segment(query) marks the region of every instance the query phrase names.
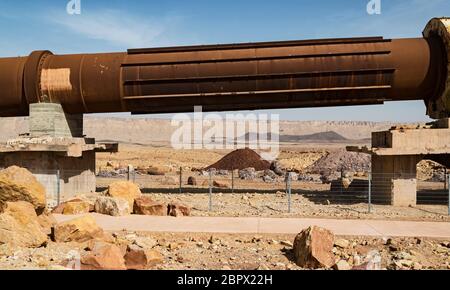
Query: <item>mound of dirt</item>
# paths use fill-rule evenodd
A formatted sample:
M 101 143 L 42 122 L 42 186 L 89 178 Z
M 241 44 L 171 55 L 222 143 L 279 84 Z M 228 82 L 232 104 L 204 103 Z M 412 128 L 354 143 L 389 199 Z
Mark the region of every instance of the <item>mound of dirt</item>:
M 340 151 L 331 152 L 327 155 L 321 158 L 311 166 L 307 168 L 307 171 L 313 173 L 319 173 L 324 170 L 336 171 L 340 171 L 342 170 L 347 171 L 362 172 L 366 172 L 370 170 L 371 166 L 371 159 L 370 155 L 361 153 L 349 152 L 345 150 L 338 150 Z
M 261 156 L 253 150 L 247 148 L 245 149 L 239 149 L 234 151 L 230 153 L 214 164 L 213 164 L 206 168 L 206 170 L 213 168 L 219 170 L 241 170 L 247 168 L 255 168 L 256 171 L 261 171 L 270 169 L 271 163 L 261 158 Z

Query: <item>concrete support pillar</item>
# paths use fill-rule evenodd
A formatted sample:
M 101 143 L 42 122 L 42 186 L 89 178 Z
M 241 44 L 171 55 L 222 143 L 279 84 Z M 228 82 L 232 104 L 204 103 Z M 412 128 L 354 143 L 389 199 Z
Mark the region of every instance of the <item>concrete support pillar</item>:
M 372 155 L 372 193 L 374 202 L 379 203 L 390 204 L 394 206 L 409 206 L 416 205 L 417 201 L 417 181 L 416 177 L 417 173 L 417 163 L 423 158 L 416 155 L 402 155 L 384 156 Z
M 83 136 L 83 115 L 73 115 L 65 114 L 61 105 L 53 103 L 36 103 L 30 105 L 29 127 L 31 137 L 62 137 L 75 138 Z

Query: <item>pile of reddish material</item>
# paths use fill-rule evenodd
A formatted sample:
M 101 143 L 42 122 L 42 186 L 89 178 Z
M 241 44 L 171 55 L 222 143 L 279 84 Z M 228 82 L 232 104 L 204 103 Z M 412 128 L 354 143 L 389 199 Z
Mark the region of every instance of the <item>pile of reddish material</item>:
M 250 149 L 246 148 L 247 149 L 240 149 L 232 152 L 224 157 L 220 160 L 214 164 L 206 168 L 206 170 L 213 168 L 219 170 L 234 170 L 236 169 L 241 170 L 247 168 L 255 168 L 256 171 L 261 171 L 266 170 L 270 168 L 271 163 L 261 158 L 261 156 L 254 151 Z

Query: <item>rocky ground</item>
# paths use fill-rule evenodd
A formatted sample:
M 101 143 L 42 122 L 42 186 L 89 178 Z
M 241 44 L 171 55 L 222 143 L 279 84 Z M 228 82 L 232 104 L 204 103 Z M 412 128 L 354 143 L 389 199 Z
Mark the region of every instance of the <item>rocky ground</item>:
M 293 250 L 294 235 L 266 235 L 262 236 L 219 234 L 213 236 L 205 234 L 171 234 L 167 233 L 149 234 L 141 234 L 129 232 L 120 232 L 114 234 L 117 243 L 125 241 L 129 243 L 136 240 L 144 241 L 163 256 L 163 262 L 150 269 L 204 269 L 227 270 L 233 269 L 264 270 L 295 270 L 303 268 L 296 265 Z M 364 262 L 368 256 L 380 255 L 381 259 L 380 269 L 450 269 L 450 242 L 444 241 L 414 238 L 378 239 L 362 238 L 336 238 L 332 251 L 336 262 L 340 262 L 341 269 L 350 268 Z M 0 245 L 0 269 L 62 269 L 60 265 L 78 253 L 82 255 L 88 254 L 83 243 L 59 243 L 49 242 L 46 246 L 34 249 Z
M 209 194 L 148 194 L 153 200 L 166 203 L 173 202 L 178 202 L 183 204 L 187 204 L 192 207 L 191 215 L 196 216 L 229 216 L 233 217 L 244 216 L 279 217 L 302 217 L 356 219 L 383 219 L 402 220 L 425 221 L 450 221 L 450 216 L 448 216 L 448 208 L 444 205 L 420 205 L 413 207 L 394 207 L 386 205 L 373 205 L 371 214 L 368 213 L 368 207 L 367 203 L 327 204 L 327 201 L 315 202 L 303 195 L 292 195 L 291 200 L 292 204 L 291 209 L 291 213 L 288 213 L 288 199 L 285 193 L 281 192 L 277 194 L 257 194 L 253 193 L 245 194 L 226 194 L 214 193 L 212 201 L 213 207 L 213 211 L 209 212 Z

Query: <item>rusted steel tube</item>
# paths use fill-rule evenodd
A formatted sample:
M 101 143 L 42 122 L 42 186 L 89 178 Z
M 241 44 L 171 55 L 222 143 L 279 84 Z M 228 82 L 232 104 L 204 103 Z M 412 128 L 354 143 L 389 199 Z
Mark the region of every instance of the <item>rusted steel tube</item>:
M 201 105 L 205 111 L 217 111 L 378 104 L 388 101 L 415 100 L 428 100 L 437 97 L 446 78 L 442 73 L 441 42 L 425 38 L 388 40 L 377 38 L 358 38 L 200 46 L 166 48 L 136 49 L 123 53 L 55 55 L 48 51 L 33 52 L 29 57 L 0 59 L 0 116 L 20 116 L 28 114 L 28 104 L 38 102 L 52 102 L 61 103 L 68 114 L 115 112 L 154 113 L 191 112 L 196 105 Z

